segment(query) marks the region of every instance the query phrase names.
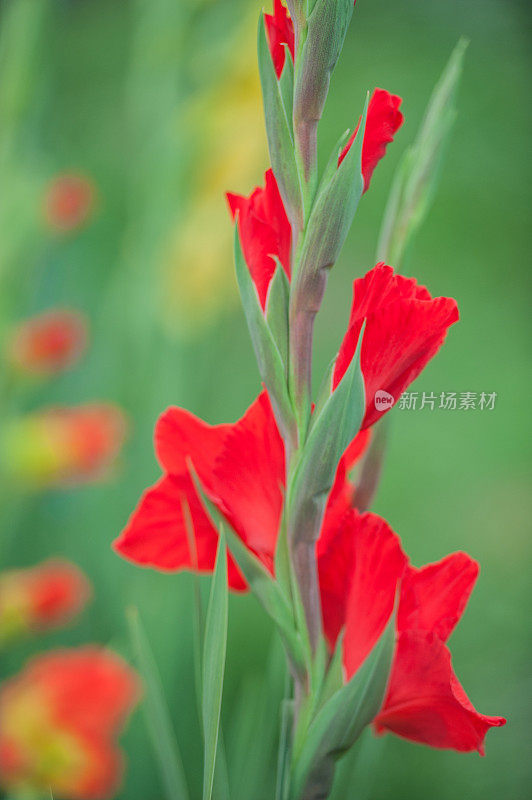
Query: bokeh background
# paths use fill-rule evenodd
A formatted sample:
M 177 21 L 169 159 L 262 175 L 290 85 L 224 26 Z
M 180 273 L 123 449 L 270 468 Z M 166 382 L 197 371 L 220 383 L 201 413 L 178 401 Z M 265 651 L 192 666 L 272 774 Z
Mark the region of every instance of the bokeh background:
M 53 554 L 70 558 L 88 572 L 96 597 L 77 626 L 16 649 L 2 663 L 3 676 L 15 671 L 34 649 L 93 641 L 108 643 L 130 657 L 124 609 L 138 607 L 158 662 L 189 780 L 197 792 L 201 782 L 201 744 L 193 690 L 192 583 L 189 575 L 160 575 L 122 562 L 110 549 L 143 489 L 158 476 L 151 438 L 157 415 L 169 404 L 184 405 L 211 422 L 237 419 L 258 391 L 259 381 L 235 287 L 230 248 L 231 228 L 223 191 L 250 192 L 268 165 L 254 50 L 258 0 L 3 0 L 0 4 L 0 332 L 21 319 L 58 304 L 81 309 L 90 319 L 90 352 L 75 369 L 50 382 L 12 393 L 3 405 L 2 420 L 47 404 L 111 399 L 127 412 L 130 435 L 112 476 L 95 484 L 66 490 L 3 492 L 1 510 L 1 567 L 30 565 Z M 455 669 L 479 710 L 508 716 L 508 726 L 488 735 L 486 757 L 434 751 L 387 736 L 378 742 L 367 736 L 339 775 L 336 798 L 378 799 L 525 798 L 530 788 L 530 572 L 532 564 L 530 481 L 530 213 L 532 174 L 530 153 L 531 9 L 527 0 L 359 0 L 328 102 L 321 143 L 324 158 L 340 134 L 359 114 L 366 90 L 379 85 L 403 96 L 406 122 L 377 171 L 333 275 L 318 324 L 317 373 L 325 369 L 342 336 L 349 309 L 351 280 L 373 266 L 379 225 L 395 166 L 415 135 L 431 90 L 459 36 L 470 38 L 458 104 L 459 112 L 434 206 L 403 267 L 436 293 L 457 297 L 463 319 L 415 386 L 417 391 L 498 392 L 494 411 L 393 410 L 386 465 L 374 509 L 388 519 L 417 565 L 462 548 L 481 561 L 481 577 L 452 643 Z M 272 631 L 252 597 L 232 597 L 223 723 L 235 800 L 272 797 L 272 765 L 257 763 L 269 750 L 276 710 L 263 699 L 268 686 L 283 684 L 272 668 Z M 45 224 L 42 208 L 47 185 L 54 176 L 71 170 L 88 176 L 97 194 L 91 217 L 80 230 L 60 236 Z M 135 800 L 163 797 L 141 713 L 134 714 L 124 740 L 130 766 L 120 797 Z

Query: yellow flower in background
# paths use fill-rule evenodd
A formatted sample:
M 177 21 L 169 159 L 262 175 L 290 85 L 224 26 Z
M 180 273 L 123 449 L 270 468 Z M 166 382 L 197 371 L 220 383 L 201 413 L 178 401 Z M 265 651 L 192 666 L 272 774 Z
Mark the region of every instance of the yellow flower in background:
M 227 190 L 246 192 L 260 178 L 266 162 L 267 150 L 260 105 L 260 85 L 257 67 L 249 68 L 256 60 L 253 47 L 257 8 L 253 7 L 236 30 L 235 43 L 209 89 L 189 107 L 184 124 L 196 141 L 200 139 L 195 160 L 198 166 L 189 193 L 187 206 L 183 216 L 169 241 L 163 274 L 166 319 L 171 332 L 186 336 L 213 322 L 221 311 L 236 302 L 236 287 L 233 277 L 232 245 L 233 233 L 225 197 Z

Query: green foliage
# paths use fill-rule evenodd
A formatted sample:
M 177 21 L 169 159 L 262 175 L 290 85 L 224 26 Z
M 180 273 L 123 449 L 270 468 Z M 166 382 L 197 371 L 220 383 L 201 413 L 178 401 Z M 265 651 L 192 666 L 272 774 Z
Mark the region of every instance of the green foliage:
M 288 534 L 291 541 L 300 535 L 305 535 L 307 541 L 316 541 L 318 536 L 328 495 L 332 486 L 340 458 L 360 429 L 365 411 L 365 394 L 363 377 L 360 366 L 360 355 L 363 339 L 362 329 L 353 359 L 336 389 L 330 395 L 313 424 L 294 475 L 290 493 L 291 502 L 288 506 Z
M 235 227 L 234 254 L 237 279 L 244 311 L 261 376 L 268 391 L 276 416 L 281 431 L 290 436 L 294 426 L 292 405 L 288 393 L 286 378 L 286 368 L 283 362 L 282 357 L 271 330 L 261 308 L 258 295 L 242 253 L 239 234 L 237 226 Z M 275 323 L 279 322 L 277 313 Z
M 158 763 L 166 800 L 188 800 L 189 796 L 182 761 L 165 698 L 157 666 L 136 608 L 129 608 L 128 613 L 128 624 L 133 647 L 136 657 L 137 665 L 143 680 L 144 694 L 143 707 L 154 753 Z
M 397 169 L 385 212 L 377 252 L 377 260 L 392 264 L 399 270 L 406 249 L 427 215 L 434 197 L 440 179 L 441 167 L 446 148 L 456 117 L 455 98 L 462 71 L 464 56 L 468 42 L 462 38 L 456 46 L 432 95 L 416 140 L 405 153 Z
M 296 755 L 294 762 L 291 799 L 324 797 L 329 792 L 334 773 L 334 764 L 356 741 L 364 729 L 374 718 L 382 704 L 390 671 L 395 642 L 395 615 L 393 615 L 385 631 L 369 656 L 350 681 L 327 700 L 309 727 L 300 753 Z
M 202 702 L 202 712 L 204 744 L 204 763 L 203 800 L 211 800 L 213 793 L 216 761 L 219 739 L 221 710 L 226 654 L 228 615 L 227 554 L 223 529 L 220 529 L 220 537 L 216 562 L 206 619 L 203 663 Z
M 263 13 L 259 18 L 258 43 L 259 69 L 263 95 L 265 119 L 271 163 L 288 215 L 292 220 L 302 222 L 302 204 L 301 189 L 294 149 L 290 108 L 285 106 L 283 96 L 286 96 L 286 78 L 282 88 L 277 79 L 267 40 Z M 288 88 L 290 83 L 288 78 Z

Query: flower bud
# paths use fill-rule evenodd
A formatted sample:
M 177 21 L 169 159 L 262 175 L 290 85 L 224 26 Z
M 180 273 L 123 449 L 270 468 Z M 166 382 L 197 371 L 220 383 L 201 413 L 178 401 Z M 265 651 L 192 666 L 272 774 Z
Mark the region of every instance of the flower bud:
M 294 128 L 300 154 L 307 180 L 313 179 L 311 173 L 316 167 L 316 148 L 317 126 L 322 114 L 329 88 L 330 79 L 343 45 L 348 26 L 353 12 L 353 0 L 315 0 L 307 20 L 306 34 L 298 56 L 294 93 Z

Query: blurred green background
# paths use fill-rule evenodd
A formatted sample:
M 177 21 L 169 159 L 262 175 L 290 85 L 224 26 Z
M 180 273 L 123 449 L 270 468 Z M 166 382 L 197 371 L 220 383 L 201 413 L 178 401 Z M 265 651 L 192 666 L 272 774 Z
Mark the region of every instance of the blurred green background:
M 36 647 L 101 640 L 129 655 L 124 609 L 137 605 L 159 663 L 188 775 L 197 792 L 201 781 L 201 747 L 192 686 L 192 581 L 189 575 L 160 575 L 122 562 L 110 548 L 142 491 L 158 474 L 151 441 L 156 416 L 169 404 L 184 405 L 211 422 L 237 419 L 258 391 L 259 382 L 242 314 L 237 305 L 230 253 L 231 226 L 222 195 L 225 189 L 249 193 L 267 166 L 254 48 L 256 16 L 263 2 L 236 0 L 4 0 L 0 4 L 0 307 L 2 327 L 53 305 L 68 305 L 85 311 L 92 325 L 90 354 L 73 371 L 15 400 L 18 413 L 49 403 L 75 403 L 93 399 L 116 400 L 127 412 L 131 432 L 115 475 L 104 484 L 4 499 L 1 510 L 3 567 L 29 565 L 55 553 L 71 558 L 90 575 L 96 597 L 79 625 L 13 652 L 3 666 L 7 675 Z M 406 122 L 377 171 L 331 281 L 318 325 L 317 374 L 325 368 L 339 343 L 348 314 L 352 279 L 372 267 L 380 222 L 393 172 L 403 150 L 413 140 L 431 91 L 458 37 L 471 39 L 459 99 L 459 112 L 436 202 L 404 266 L 434 293 L 455 296 L 463 318 L 414 388 L 419 391 L 498 392 L 494 411 L 395 410 L 384 474 L 374 510 L 387 518 L 417 566 L 462 548 L 479 560 L 482 570 L 476 590 L 451 644 L 455 669 L 475 705 L 484 713 L 508 716 L 508 727 L 488 734 L 486 758 L 431 750 L 387 736 L 378 747 L 364 740 L 335 796 L 361 798 L 525 798 L 532 784 L 530 760 L 530 571 L 532 564 L 529 442 L 532 389 L 529 369 L 531 156 L 531 9 L 528 0 L 359 0 L 328 102 L 321 143 L 324 158 L 340 134 L 360 113 L 365 91 L 379 85 L 403 96 Z M 277 711 L 262 701 L 273 633 L 252 598 L 231 598 L 227 675 L 223 714 L 235 800 L 272 797 L 270 766 L 262 777 L 253 766 Z M 53 236 L 41 222 L 43 188 L 54 175 L 72 169 L 90 176 L 98 192 L 93 220 L 75 235 Z M 130 768 L 120 797 L 132 800 L 163 797 L 140 712 L 135 713 L 124 740 Z M 234 755 L 243 741 L 246 755 Z

